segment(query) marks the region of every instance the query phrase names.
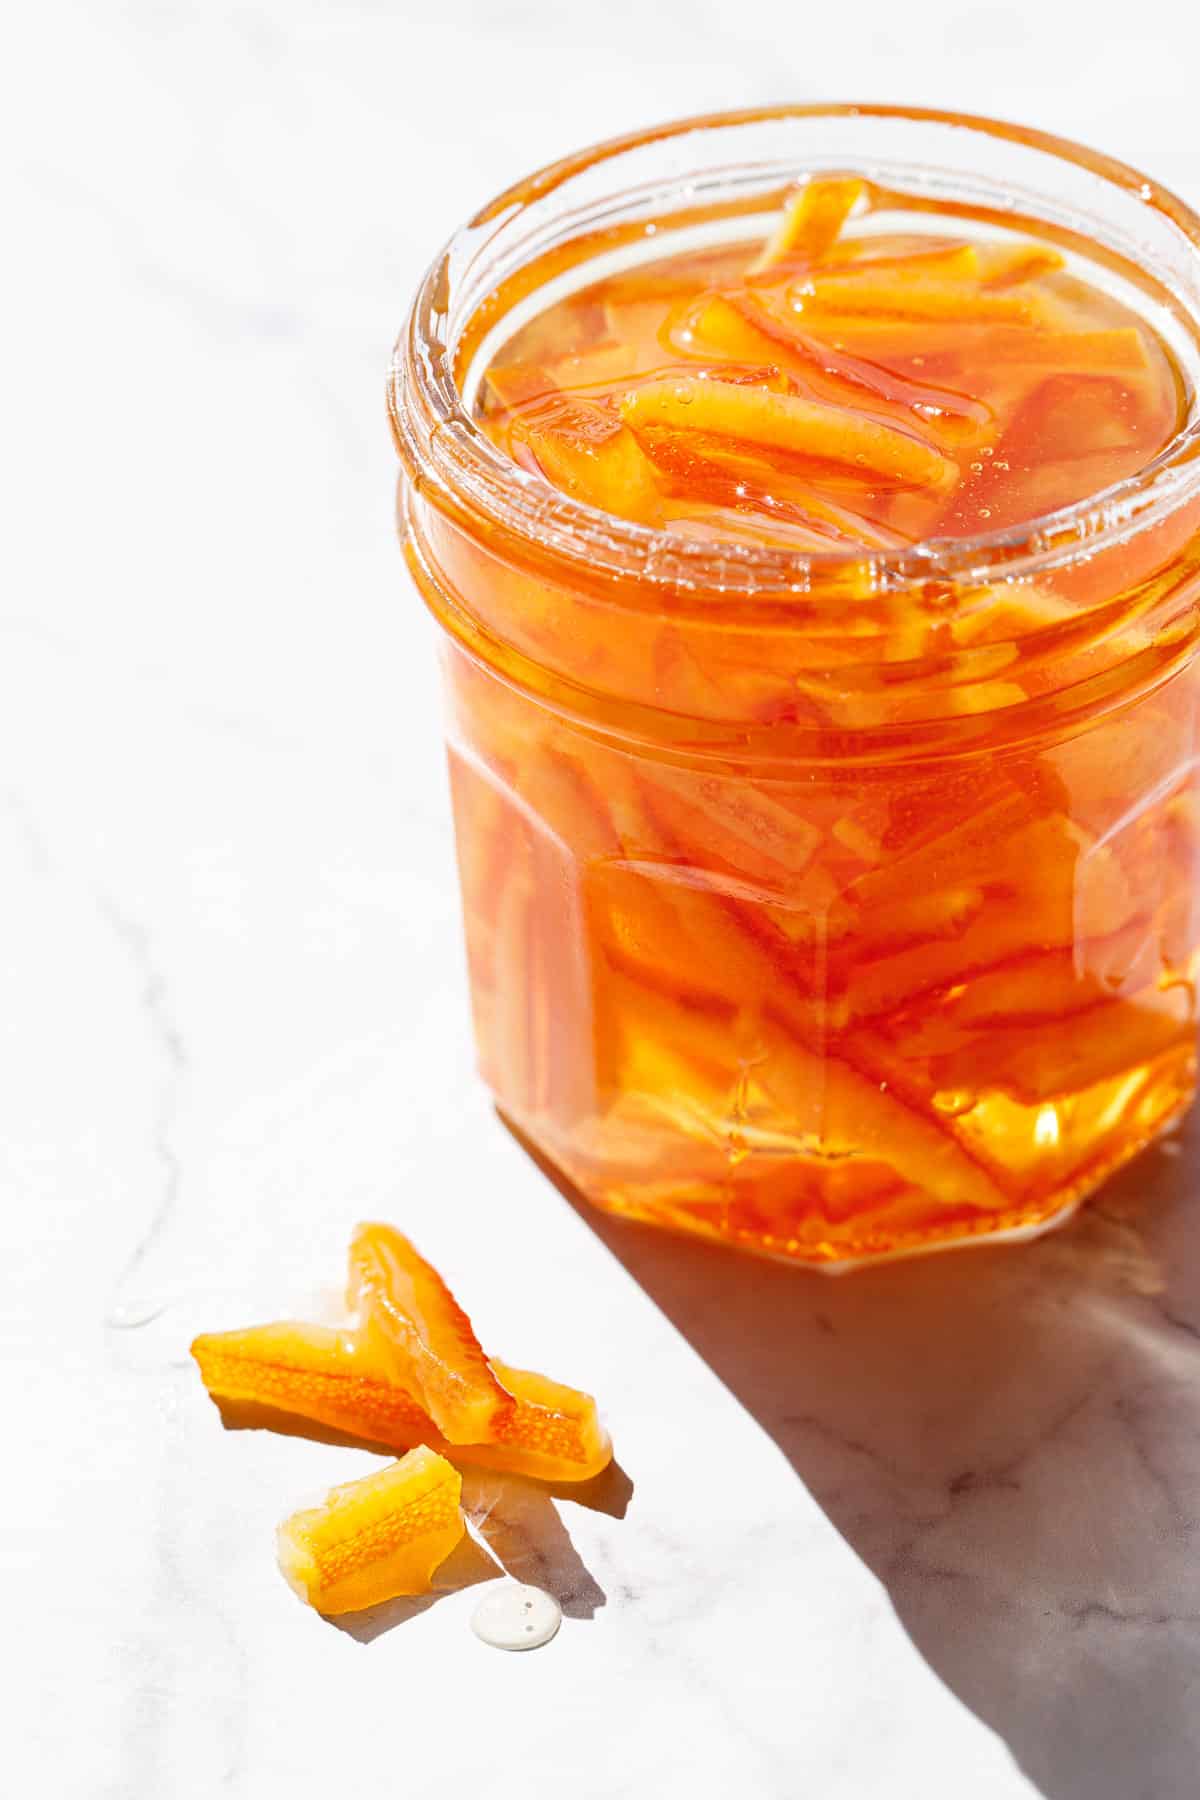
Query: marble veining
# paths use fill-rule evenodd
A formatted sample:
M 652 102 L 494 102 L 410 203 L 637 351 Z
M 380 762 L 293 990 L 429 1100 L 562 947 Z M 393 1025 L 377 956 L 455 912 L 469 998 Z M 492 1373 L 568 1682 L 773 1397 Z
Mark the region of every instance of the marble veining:
M 389 348 L 414 283 L 449 227 L 508 180 L 583 141 L 704 107 L 854 93 L 999 112 L 1099 143 L 1200 199 L 1192 119 L 1200 24 L 1043 5 L 1034 30 L 1018 12 L 865 1 L 855 12 L 673 0 L 587 11 L 529 0 L 216 6 L 48 3 L 12 27 L 8 226 L 25 280 L 11 296 L 9 577 L 0 596 L 0 1324 L 8 1431 L 3 1507 L 9 1662 L 8 1786 L 52 1800 L 320 1800 L 339 1792 L 642 1799 L 849 1800 L 1193 1800 L 1200 1766 L 1200 1126 L 1189 1122 L 1060 1232 L 1037 1243 L 894 1265 L 834 1283 L 653 1236 L 579 1210 L 532 1166 L 490 1111 L 472 1073 L 431 630 L 405 579 L 392 528 L 395 466 L 380 398 Z M 396 1217 L 455 1279 L 489 1345 L 601 1395 L 620 1463 L 584 1493 L 470 1475 L 470 1534 L 429 1595 L 331 1625 L 301 1608 L 273 1567 L 275 1522 L 372 1459 L 343 1441 L 223 1429 L 186 1359 L 192 1333 L 319 1307 L 356 1218 Z M 556 1640 L 532 1657 L 498 1657 L 468 1629 L 482 1586 L 502 1572 L 552 1591 L 566 1615 Z
M 138 1327 L 154 1317 L 159 1304 L 152 1294 L 141 1299 L 128 1297 L 129 1289 L 169 1223 L 180 1195 L 182 1168 L 173 1143 L 173 1129 L 180 1088 L 189 1067 L 186 1049 L 171 1014 L 164 975 L 156 964 L 148 932 L 138 921 L 125 915 L 107 895 L 98 897 L 99 911 L 126 952 L 138 982 L 140 1004 L 148 1032 L 158 1051 L 162 1071 L 152 1127 L 152 1144 L 162 1173 L 159 1197 L 144 1232 L 135 1245 L 120 1276 L 114 1300 L 104 1322 L 114 1328 Z

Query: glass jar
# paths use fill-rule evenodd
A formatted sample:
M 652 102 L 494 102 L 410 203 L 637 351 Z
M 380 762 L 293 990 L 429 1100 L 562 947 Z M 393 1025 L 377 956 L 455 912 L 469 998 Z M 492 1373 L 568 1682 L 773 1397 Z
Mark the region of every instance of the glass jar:
M 472 399 L 492 350 L 545 304 L 599 276 L 699 244 L 764 235 L 788 185 L 807 173 L 851 169 L 897 192 L 926 229 L 969 219 L 1048 235 L 1134 303 L 1168 342 L 1190 385 L 1200 324 L 1200 221 L 1132 170 L 1061 141 L 983 119 L 849 105 L 779 109 L 692 120 L 592 149 L 536 174 L 484 208 L 453 240 L 426 277 L 396 351 L 390 386 L 405 554 L 443 633 L 453 798 L 479 1065 L 503 1114 L 591 1200 L 616 1212 L 823 1267 L 1032 1232 L 1051 1224 L 1178 1116 L 1194 1092 L 1200 821 L 1197 779 L 1200 428 L 1193 408 L 1169 447 L 1136 477 L 1030 526 L 897 551 L 808 553 L 688 539 L 593 512 L 508 462 L 473 422 Z

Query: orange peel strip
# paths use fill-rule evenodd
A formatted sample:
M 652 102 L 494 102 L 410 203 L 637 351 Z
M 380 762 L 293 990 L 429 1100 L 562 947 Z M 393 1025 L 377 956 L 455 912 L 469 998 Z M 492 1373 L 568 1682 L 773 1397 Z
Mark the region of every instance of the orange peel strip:
M 461 1476 L 446 1460 L 425 1446 L 410 1451 L 403 1459 L 362 1479 L 333 1488 L 320 1506 L 295 1513 L 277 1529 L 279 1569 L 298 1596 L 321 1613 L 333 1615 L 360 1610 L 400 1596 L 428 1592 L 434 1572 L 461 1540 L 466 1526 L 461 1509 Z
M 977 246 L 978 271 L 981 279 L 990 288 L 1007 286 L 1060 271 L 1065 266 L 1065 259 L 1061 253 L 1045 245 L 1030 242 Z
M 939 1087 L 965 1086 L 977 1090 L 999 1089 L 1025 1105 L 1041 1105 L 1117 1077 L 1176 1048 L 1186 1048 L 1193 1034 L 1182 989 L 1165 994 L 1151 993 L 1136 1002 L 1106 999 L 1090 1015 L 1077 1013 L 1054 1021 L 1043 1021 L 1036 1032 L 993 1030 L 932 1061 L 931 1074 Z
M 768 448 L 845 464 L 915 485 L 949 487 L 957 478 L 957 466 L 926 441 L 845 409 L 763 389 L 685 378 L 679 380 L 650 382 L 630 391 L 620 402 L 622 418 L 635 430 L 658 427 L 734 438 Z
M 467 1317 L 436 1270 L 424 1260 L 402 1233 L 384 1224 L 370 1223 L 357 1227 L 349 1251 L 349 1301 L 361 1314 L 362 1329 L 369 1349 L 432 1418 L 449 1443 L 477 1444 L 489 1438 L 494 1421 L 512 1402 L 494 1374 Z
M 1054 373 L 1133 373 L 1146 370 L 1148 360 L 1143 335 L 1133 326 L 1077 331 L 1063 330 L 1032 331 L 1013 324 L 992 325 L 976 318 L 944 318 L 939 325 L 951 333 L 938 347 L 938 360 L 950 353 L 969 354 L 995 362 L 1053 368 Z M 913 320 L 865 314 L 815 315 L 808 321 L 816 335 L 886 358 L 891 356 L 928 355 L 929 329 Z
M 862 255 L 841 260 L 819 272 L 819 279 L 897 282 L 907 285 L 911 281 L 928 279 L 974 281 L 980 274 L 979 253 L 972 244 L 955 244 L 906 256 Z
M 585 1481 L 600 1473 L 612 1459 L 611 1441 L 599 1422 L 593 1397 L 533 1372 L 520 1370 L 494 1359 L 493 1370 L 514 1398 L 514 1404 L 494 1421 L 493 1434 L 496 1447 L 470 1447 L 472 1461 L 556 1481 Z
M 951 279 L 897 270 L 871 275 L 865 270 L 808 274 L 788 291 L 792 304 L 805 313 L 863 314 L 941 321 L 1050 325 L 1055 322 L 1051 307 L 1044 297 L 1034 293 L 982 290 Z
M 206 1388 L 214 1400 L 273 1408 L 393 1448 L 406 1450 L 424 1442 L 439 1450 L 443 1444 L 434 1422 L 405 1389 L 396 1384 L 353 1332 L 297 1322 L 285 1321 L 196 1337 L 190 1348 Z
M 836 542 L 872 549 L 896 548 L 913 540 L 876 524 L 862 514 L 822 497 L 809 486 L 788 481 L 785 497 L 771 491 L 771 469 L 751 448 L 734 440 L 706 440 L 704 456 L 697 453 L 687 435 L 661 430 L 646 430 L 646 448 L 666 479 L 690 488 L 696 499 L 689 501 L 673 500 L 672 530 L 678 532 L 682 521 L 697 520 L 700 532 L 718 516 L 736 521 L 736 531 L 761 535 L 761 541 L 823 551 Z
M 598 1419 L 595 1401 L 588 1395 L 533 1373 L 496 1362 L 493 1369 L 514 1402 L 496 1421 L 496 1444 L 450 1446 L 427 1413 L 388 1374 L 356 1333 L 290 1321 L 197 1337 L 191 1348 L 208 1392 L 219 1402 L 268 1407 L 401 1452 L 423 1444 L 457 1462 L 541 1479 L 572 1483 L 591 1479 L 611 1461 L 611 1444 Z
M 517 415 L 511 424 L 514 442 L 524 445 L 547 480 L 574 498 L 608 513 L 644 523 L 655 523 L 662 509 L 651 463 L 631 431 L 609 410 L 580 400 L 553 399 L 531 413 Z
M 753 296 L 716 297 L 708 303 L 697 322 L 698 331 L 746 348 L 755 346 L 756 354 L 779 356 L 781 351 L 824 375 L 894 405 L 952 414 L 980 426 L 989 423 L 990 408 L 973 398 L 943 387 L 917 382 L 913 378 L 838 351 L 818 336 L 795 330 L 777 319 Z
M 787 202 L 781 218 L 757 258 L 749 266 L 747 274 L 761 274 L 786 257 L 800 255 L 814 260 L 825 254 L 833 245 L 846 221 L 865 191 L 865 183 L 858 177 L 814 178 Z

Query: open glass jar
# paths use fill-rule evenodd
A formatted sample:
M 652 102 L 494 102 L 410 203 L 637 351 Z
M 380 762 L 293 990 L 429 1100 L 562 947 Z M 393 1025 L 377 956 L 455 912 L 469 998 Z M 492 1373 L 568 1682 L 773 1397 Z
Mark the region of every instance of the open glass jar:
M 410 569 L 444 632 L 452 786 L 479 1063 L 502 1112 L 591 1199 L 617 1212 L 822 1267 L 1035 1231 L 1057 1219 L 1176 1117 L 1194 1092 L 1196 966 L 1199 958 L 1200 428 L 1192 398 L 1200 327 L 1200 221 L 1133 171 L 1068 144 L 990 121 L 886 108 L 824 106 L 697 119 L 596 148 L 539 173 L 495 201 L 458 233 L 424 282 L 396 351 L 389 398 L 401 461 L 400 518 Z M 754 543 L 700 541 L 602 514 L 551 488 L 497 451 L 474 415 L 480 376 L 496 347 L 561 294 L 679 248 L 762 237 L 788 183 L 849 168 L 890 189 L 929 227 L 1035 228 L 1134 303 L 1171 349 L 1181 381 L 1181 429 L 1139 474 L 1031 525 L 895 550 L 803 553 Z

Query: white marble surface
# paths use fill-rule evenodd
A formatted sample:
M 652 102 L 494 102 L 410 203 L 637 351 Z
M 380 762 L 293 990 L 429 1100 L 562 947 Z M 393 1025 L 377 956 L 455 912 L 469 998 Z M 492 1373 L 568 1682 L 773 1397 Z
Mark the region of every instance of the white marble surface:
M 357 1794 L 793 1799 L 1192 1800 L 1200 1764 L 1200 1237 L 1187 1140 L 1151 1155 L 1078 1228 L 1033 1248 L 898 1267 L 834 1285 L 585 1220 L 533 1169 L 491 1116 L 471 1071 L 430 629 L 405 581 L 391 531 L 393 465 L 380 392 L 390 342 L 420 267 L 456 218 L 523 169 L 591 137 L 697 107 L 837 93 L 963 103 L 1100 141 L 1200 199 L 1193 110 L 1200 28 L 1123 5 L 955 8 L 861 0 L 855 11 L 666 0 L 655 5 L 223 3 L 47 4 L 8 27 L 8 233 L 5 583 L 0 598 L 0 1280 L 5 1408 L 6 1789 L 56 1800 L 315 1800 Z M 559 1593 L 568 1617 L 556 1641 L 528 1658 L 489 1652 L 467 1630 L 475 1586 L 341 1630 L 302 1610 L 273 1569 L 272 1525 L 298 1502 L 371 1464 L 354 1449 L 223 1429 L 184 1358 L 190 1332 L 301 1308 L 334 1275 L 348 1226 L 363 1213 L 397 1217 L 456 1279 L 490 1345 L 602 1394 L 622 1465 L 588 1506 L 479 1482 L 470 1496 L 485 1545 L 455 1563 L 464 1582 L 506 1567 Z

